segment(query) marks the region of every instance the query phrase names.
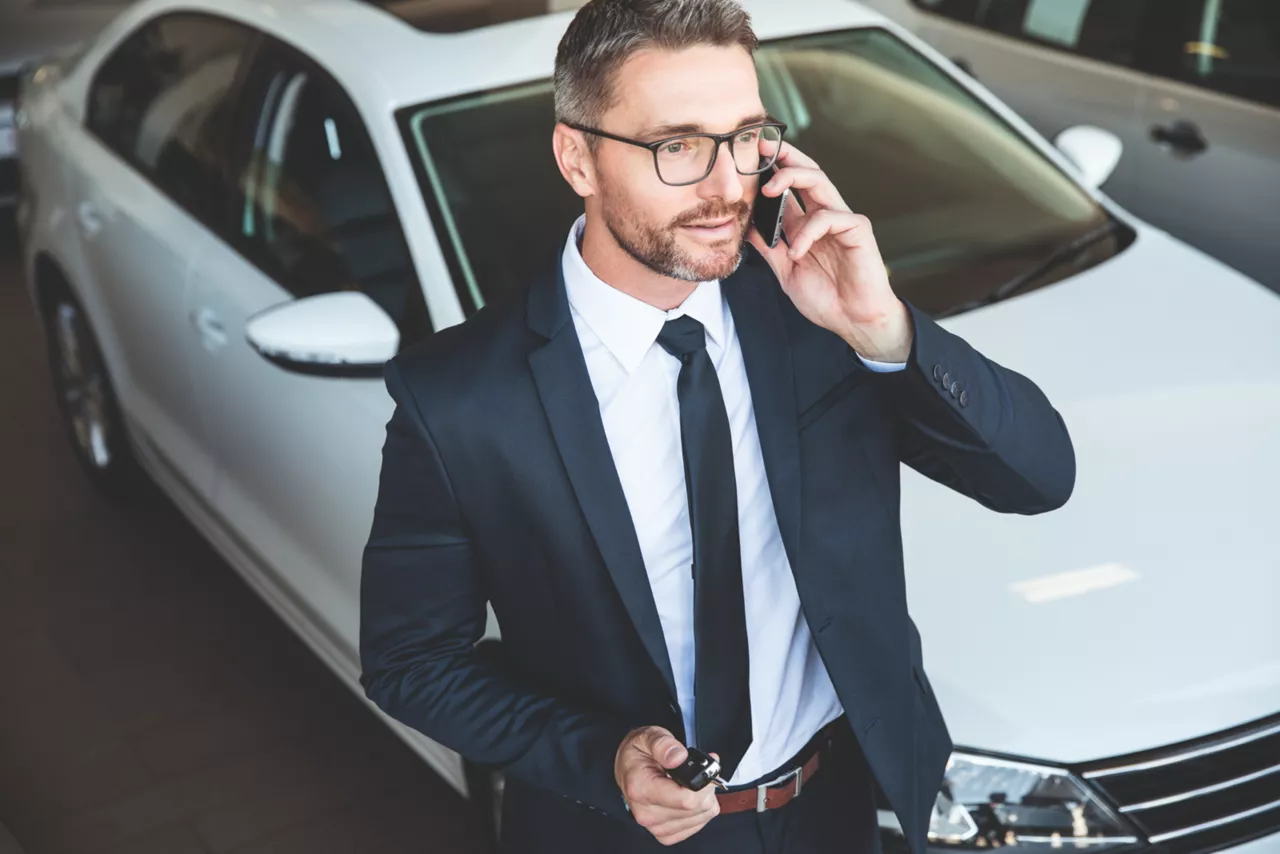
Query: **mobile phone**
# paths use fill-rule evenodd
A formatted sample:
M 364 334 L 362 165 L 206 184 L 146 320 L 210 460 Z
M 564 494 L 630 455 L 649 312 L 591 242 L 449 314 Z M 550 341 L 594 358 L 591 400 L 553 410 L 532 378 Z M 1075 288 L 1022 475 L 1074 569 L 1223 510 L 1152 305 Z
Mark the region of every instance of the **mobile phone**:
M 780 196 L 774 197 L 765 196 L 762 191 L 757 193 L 753 211 L 752 220 L 755 227 L 770 248 L 775 248 L 780 238 L 790 245 L 783 231 L 783 218 L 791 196 L 791 191 L 788 187 Z M 776 164 L 769 174 L 770 178 L 777 170 Z M 768 183 L 766 178 L 760 184 Z

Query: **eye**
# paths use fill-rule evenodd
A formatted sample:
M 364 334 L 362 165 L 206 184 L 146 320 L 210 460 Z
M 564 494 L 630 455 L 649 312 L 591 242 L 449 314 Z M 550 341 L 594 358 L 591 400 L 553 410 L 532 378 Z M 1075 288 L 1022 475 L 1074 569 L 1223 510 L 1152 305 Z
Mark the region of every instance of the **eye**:
M 757 141 L 760 135 L 760 128 L 753 128 L 739 133 L 738 138 L 738 142 L 751 143 Z
M 668 143 L 664 146 L 662 150 L 664 154 L 677 155 L 685 152 L 689 146 L 685 141 L 681 140 Z

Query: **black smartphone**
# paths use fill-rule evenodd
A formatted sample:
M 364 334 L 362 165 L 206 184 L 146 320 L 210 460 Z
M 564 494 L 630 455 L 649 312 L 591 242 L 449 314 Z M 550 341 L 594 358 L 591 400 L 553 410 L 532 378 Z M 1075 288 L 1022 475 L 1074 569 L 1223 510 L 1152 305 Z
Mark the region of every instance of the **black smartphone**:
M 789 242 L 783 232 L 783 218 L 791 196 L 791 191 L 789 187 L 780 196 L 774 197 L 765 196 L 762 191 L 757 193 L 752 216 L 753 223 L 769 248 L 775 248 L 780 238 L 789 245 Z M 767 175 L 771 177 L 777 170 L 776 164 Z M 762 177 L 761 186 L 769 180 Z

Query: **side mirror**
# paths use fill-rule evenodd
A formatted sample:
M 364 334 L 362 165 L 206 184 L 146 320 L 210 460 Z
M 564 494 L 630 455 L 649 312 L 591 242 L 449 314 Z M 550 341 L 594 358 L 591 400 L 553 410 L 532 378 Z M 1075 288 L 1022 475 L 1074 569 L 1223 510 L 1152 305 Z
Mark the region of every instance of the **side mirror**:
M 380 377 L 385 362 L 397 353 L 400 341 L 399 330 L 389 315 L 364 293 L 353 291 L 338 291 L 313 296 L 271 307 L 248 319 L 245 329 L 247 341 L 262 357 L 287 370 L 306 374 L 335 377 Z
M 1092 189 L 1100 187 L 1114 171 L 1123 151 L 1123 143 L 1116 135 L 1104 129 L 1087 125 L 1077 125 L 1063 131 L 1055 138 L 1055 145 L 1078 169 L 1083 182 Z

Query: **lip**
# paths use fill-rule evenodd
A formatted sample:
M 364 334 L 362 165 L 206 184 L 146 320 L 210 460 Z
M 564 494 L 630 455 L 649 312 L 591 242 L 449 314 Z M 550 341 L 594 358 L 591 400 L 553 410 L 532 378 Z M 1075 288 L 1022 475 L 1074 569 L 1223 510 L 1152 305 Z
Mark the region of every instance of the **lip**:
M 715 221 L 708 225 L 699 224 L 683 226 L 685 230 L 696 236 L 706 239 L 717 240 L 732 237 L 737 220 L 733 216 L 719 221 Z

